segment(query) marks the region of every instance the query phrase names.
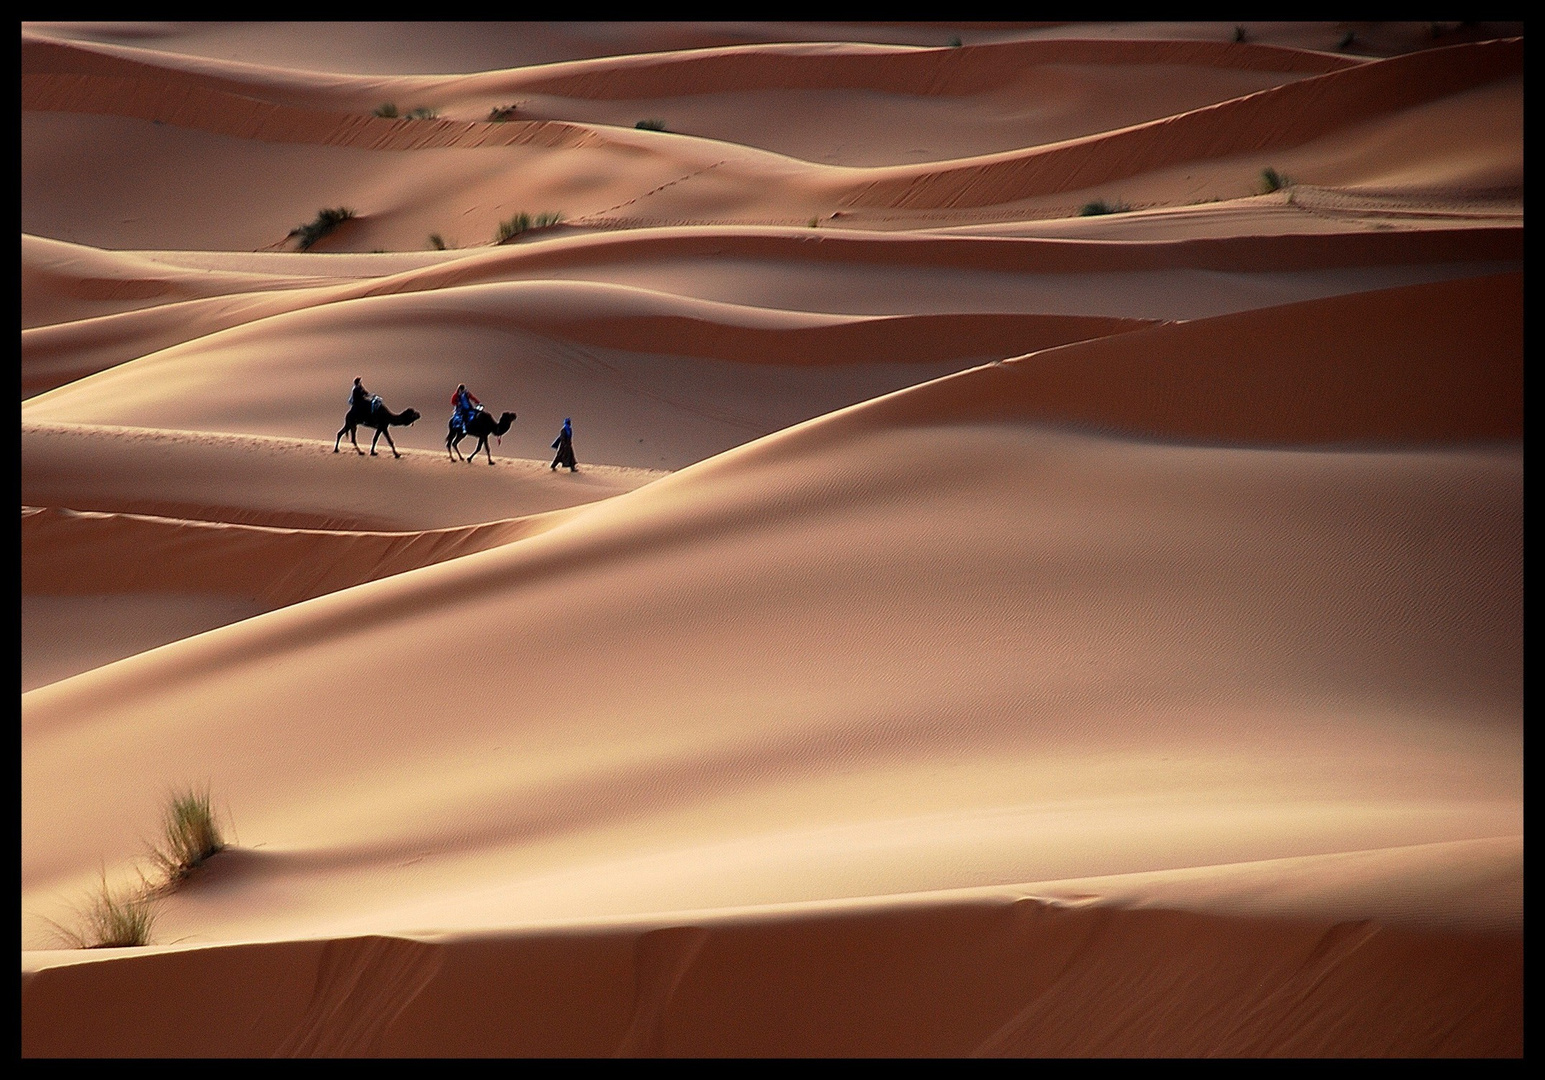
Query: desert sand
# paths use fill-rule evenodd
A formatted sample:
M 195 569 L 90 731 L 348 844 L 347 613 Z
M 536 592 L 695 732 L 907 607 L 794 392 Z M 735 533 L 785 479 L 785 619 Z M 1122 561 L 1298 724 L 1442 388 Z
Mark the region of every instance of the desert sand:
M 1521 23 L 640 23 L 23 23 L 21 29 L 21 1046 L 24 1056 L 630 1056 L 1517 1057 L 1523 1054 L 1523 48 Z M 207 786 L 229 845 L 156 901 L 147 944 L 73 948 L 66 933 L 101 887 L 131 896 L 170 792 Z M 445 446 L 451 391 L 461 382 L 510 425 L 467 461 Z M 354 377 L 411 423 L 339 436 Z M 563 420 L 572 417 L 578 470 L 548 467 Z M 330 207 L 353 212 L 306 248 L 300 228 Z

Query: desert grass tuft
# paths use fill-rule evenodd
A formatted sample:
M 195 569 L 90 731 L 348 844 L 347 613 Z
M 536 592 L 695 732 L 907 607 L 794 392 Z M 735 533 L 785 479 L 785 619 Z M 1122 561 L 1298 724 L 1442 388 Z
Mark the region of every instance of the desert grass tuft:
M 75 912 L 79 929 L 74 929 L 45 918 L 62 945 L 82 949 L 135 947 L 149 944 L 158 912 L 154 890 L 142 880 L 140 886 L 116 891 L 107 882 L 104 869 L 97 892 Z
M 1349 50 L 1356 42 L 1356 36 L 1355 32 L 1348 31 L 1343 37 L 1338 44 L 1338 50 L 1343 51 Z
M 537 214 L 534 218 L 526 212 L 522 212 L 505 221 L 500 222 L 496 235 L 496 242 L 501 244 L 532 229 L 545 228 L 559 224 L 564 216 L 559 212 L 545 212 Z
M 431 233 L 428 238 L 429 246 L 436 250 L 445 250 L 447 245 L 441 234 L 435 233 Z
M 1233 39 L 1235 43 L 1244 43 L 1247 39 L 1247 33 L 1244 25 L 1238 25 L 1234 26 Z
M 641 119 L 634 124 L 636 129 L 656 131 L 667 131 L 666 122 L 659 119 Z
M 344 222 L 355 217 L 355 211 L 346 206 L 319 210 L 317 217 L 310 222 L 291 230 L 289 236 L 298 239 L 298 250 L 305 251 Z
M 1268 194 L 1292 185 L 1293 181 L 1285 175 L 1278 172 L 1272 167 L 1266 167 L 1260 174 L 1262 192 Z
M 1109 203 L 1104 200 L 1097 200 L 1084 204 L 1079 211 L 1080 216 L 1094 216 L 1127 212 L 1131 207 L 1121 203 Z
M 150 852 L 151 861 L 164 877 L 167 885 L 174 885 L 187 877 L 211 856 L 224 849 L 226 844 L 211 809 L 209 792 L 206 788 L 187 790 L 172 794 L 163 815 L 162 835 Z
M 425 107 L 418 107 L 409 111 L 405 116 L 410 119 L 434 119 L 438 118 L 438 111 Z
M 393 103 L 384 103 L 376 108 L 372 113 L 377 117 L 394 119 L 399 117 L 397 106 Z
M 487 118 L 488 122 L 506 122 L 516 118 L 517 114 L 517 105 L 512 104 L 507 106 L 497 106 L 492 108 Z

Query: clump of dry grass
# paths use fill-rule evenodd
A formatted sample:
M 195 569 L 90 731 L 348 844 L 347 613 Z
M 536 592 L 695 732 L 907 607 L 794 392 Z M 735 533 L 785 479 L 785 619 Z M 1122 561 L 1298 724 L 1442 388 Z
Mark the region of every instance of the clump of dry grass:
M 150 857 L 153 864 L 160 872 L 169 886 L 183 880 L 211 856 L 224 849 L 226 843 L 211 811 L 209 790 L 205 788 L 173 793 L 163 814 L 162 836 L 151 848 Z
M 344 207 L 336 208 L 325 208 L 319 211 L 317 217 L 310 222 L 292 229 L 287 236 L 297 239 L 298 249 L 302 251 L 308 250 L 317 242 L 344 222 L 357 216 L 352 208 Z
M 108 884 L 104 870 L 97 890 L 86 902 L 75 909 L 75 921 L 80 929 L 74 929 L 46 919 L 60 943 L 67 947 L 84 949 L 133 947 L 147 945 L 158 913 L 156 891 L 142 879 L 139 886 L 126 889 L 114 889 Z
M 562 212 L 545 212 L 537 214 L 534 219 L 529 213 L 522 212 L 506 221 L 500 222 L 496 235 L 496 243 L 500 244 L 531 230 L 551 227 L 560 223 L 563 217 Z
M 139 884 L 118 888 L 110 886 L 103 868 L 98 889 L 83 903 L 74 907 L 74 928 L 43 918 L 63 946 L 83 949 L 148 945 L 160 902 L 212 856 L 228 846 L 213 812 L 208 787 L 170 791 L 163 813 L 161 836 L 146 847 L 154 872 L 154 881 L 137 868 Z
M 1292 186 L 1293 182 L 1290 178 L 1271 167 L 1263 168 L 1260 177 L 1260 185 L 1262 192 L 1268 194 L 1286 187 Z

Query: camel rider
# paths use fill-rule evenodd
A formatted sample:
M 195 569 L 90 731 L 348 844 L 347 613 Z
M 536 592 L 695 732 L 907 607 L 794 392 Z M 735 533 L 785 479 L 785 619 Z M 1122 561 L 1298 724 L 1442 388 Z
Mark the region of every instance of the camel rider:
M 452 421 L 462 430 L 466 430 L 467 424 L 476 412 L 481 411 L 482 406 L 479 400 L 467 390 L 464 384 L 459 384 L 452 397 L 453 411 Z
M 363 385 L 360 377 L 355 377 L 349 403 L 351 412 L 362 407 L 368 415 L 373 414 L 380 404 L 380 398 L 370 393 Z

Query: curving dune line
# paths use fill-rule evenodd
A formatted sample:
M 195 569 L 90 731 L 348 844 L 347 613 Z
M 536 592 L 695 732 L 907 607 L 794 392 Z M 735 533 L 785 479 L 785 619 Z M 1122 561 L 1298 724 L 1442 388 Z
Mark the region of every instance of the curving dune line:
M 1272 47 L 1195 41 L 1155 42 L 1061 40 L 977 46 L 970 49 L 925 49 L 848 45 L 759 46 L 580 61 L 464 76 L 379 78 L 320 76 L 162 55 L 166 67 L 140 58 L 144 51 L 50 41 L 23 34 L 22 106 L 26 110 L 95 113 L 132 117 L 249 139 L 392 150 L 428 148 L 529 145 L 567 147 L 604 145 L 609 139 L 592 127 L 555 121 L 517 120 L 503 123 L 378 118 L 370 113 L 384 96 L 428 97 L 449 103 L 517 92 L 559 94 L 585 98 L 626 98 L 712 92 L 786 88 L 853 88 L 926 95 L 975 94 L 1001 85 L 1034 64 L 1151 64 L 1281 71 L 1301 78 L 1366 63 L 1351 58 Z
M 1308 232 L 1187 238 L 1183 240 L 1098 240 L 979 236 L 944 237 L 843 229 L 812 236 L 809 230 L 745 227 L 651 228 L 619 233 L 556 238 L 537 245 L 470 254 L 465 260 L 410 270 L 376 282 L 371 288 L 385 292 L 407 287 L 428 288 L 496 279 L 500 274 L 576 268 L 657 259 L 712 257 L 776 259 L 796 263 L 921 266 L 1026 273 L 1093 273 L 1178 269 L 1233 271 L 1301 270 L 1435 262 L 1493 261 L 1523 257 L 1522 224 L 1375 231 Z
M 1297 81 L 1187 113 L 1057 145 L 1010 152 L 947 165 L 886 166 L 884 177 L 848 187 L 840 198 L 844 207 L 921 209 L 980 207 L 1087 188 L 1174 164 L 1298 146 L 1345 127 L 1522 72 L 1523 39 L 1517 38 L 1449 47 L 1382 60 Z
M 368 297 L 388 304 L 392 297 L 440 298 L 463 311 L 464 321 L 556 334 L 578 342 L 655 353 L 670 353 L 765 364 L 812 365 L 863 363 L 868 359 L 917 364 L 956 357 L 1002 356 L 1151 325 L 1152 321 L 1092 316 L 991 313 L 859 316 L 779 311 L 696 299 L 607 284 L 563 281 L 446 283 L 442 274 L 429 277 L 436 289 L 416 288 L 420 280 L 406 274 L 403 280 L 210 298 L 23 331 L 22 389 L 29 398 L 120 364 L 221 332 L 255 328 L 261 320 Z M 458 302 L 457 295 L 501 288 L 506 300 L 493 312 L 483 303 Z
M 313 274 L 283 274 L 256 271 L 188 270 L 136 253 L 106 250 L 24 234 L 21 239 L 21 300 L 23 329 L 191 299 L 338 283 L 340 279 Z
M 276 607 L 503 544 L 548 529 L 562 519 L 562 512 L 446 529 L 396 533 L 268 527 L 133 514 L 93 512 L 51 508 L 24 508 L 21 523 L 24 593 L 44 595 L 84 595 L 128 592 L 217 594 L 254 600 Z
M 1431 443 L 1519 439 L 1523 432 L 1523 281 L 1521 272 L 1362 293 L 1161 326 L 1092 342 L 1077 343 L 965 371 L 855 406 L 765 441 L 849 437 L 854 424 L 873 429 L 903 424 L 982 422 L 1049 422 L 1178 440 L 1256 445 Z
M 695 236 L 674 228 L 627 234 L 567 238 L 536 246 L 477 253 L 454 262 L 369 280 L 318 286 L 299 281 L 285 282 L 284 291 L 231 293 L 22 330 L 21 388 L 27 398 L 94 373 L 178 344 L 284 312 L 350 299 L 485 283 L 548 270 L 636 263 L 641 260 L 720 256 L 863 265 L 915 265 L 1042 273 L 1082 273 L 1179 268 L 1219 270 L 1301 270 L 1350 266 L 1503 260 L 1522 257 L 1522 226 L 1402 230 L 1163 241 L 1076 241 L 986 237 L 944 238 L 881 234 L 827 234 L 814 241 L 806 234 L 739 232 Z M 988 344 L 980 354 L 991 353 L 1023 331 L 1030 338 L 1022 351 L 1101 332 L 1097 324 L 1070 317 L 1005 314 L 983 323 L 974 315 L 960 315 L 955 324 Z M 577 320 L 564 331 L 595 343 L 654 348 L 641 324 L 628 331 Z M 875 333 L 889 341 L 902 324 L 886 329 L 870 321 L 845 330 L 807 334 L 797 348 L 815 347 L 824 335 L 838 351 L 860 347 L 859 339 Z M 725 344 L 707 355 L 737 356 L 740 345 Z M 73 288 L 63 278 L 48 286 L 68 292 Z M 927 316 L 942 328 L 949 316 Z M 161 287 L 146 278 L 142 290 Z M 136 288 L 131 278 L 121 287 Z
M 1309 76 L 1366 64 L 1361 58 L 1274 46 L 1203 41 L 1057 40 L 1007 42 L 954 49 L 848 43 L 764 44 L 603 57 L 463 75 L 433 76 L 363 76 L 325 75 L 95 43 L 58 41 L 23 32 L 21 62 L 24 79 L 33 76 L 84 76 L 109 79 L 182 81 L 231 95 L 276 104 L 335 111 L 367 111 L 391 96 L 415 95 L 448 101 L 520 92 L 584 98 L 636 98 L 761 89 L 845 88 L 928 95 L 964 95 L 992 90 L 1020 76 L 1027 67 L 1046 64 L 1103 66 L 1136 64 L 1238 69 Z
M 735 920 L 685 918 L 669 923 L 426 939 L 367 936 L 164 951 L 22 971 L 23 1056 L 200 1056 L 212 1045 L 233 1056 L 897 1056 L 988 1057 L 1097 1056 L 1520 1056 L 1523 1051 L 1523 961 L 1521 937 L 1427 932 L 1360 922 L 1234 918 L 1178 911 L 1070 909 L 1023 899 L 993 899 L 754 914 Z M 1481 1020 L 1464 1024 L 1436 1022 L 1458 1011 Z M 147 1012 L 137 1007 L 148 993 L 164 1007 Z
M 977 45 L 969 48 L 912 48 L 817 45 L 756 46 L 573 61 L 522 69 L 520 81 L 511 85 L 525 91 L 580 98 L 607 99 L 670 97 L 689 87 L 695 93 L 735 90 L 834 88 L 945 96 L 979 94 L 1010 82 L 1028 67 L 1046 64 L 1122 65 L 1133 64 L 1229 68 L 1308 75 L 1325 73 L 1366 63 L 1349 57 L 1284 48 L 1203 41 L 1159 41 L 1054 39 Z
M 23 75 L 23 108 L 27 110 L 112 114 L 201 130 L 231 137 L 273 142 L 303 143 L 377 150 L 409 150 L 430 148 L 531 145 L 555 149 L 603 145 L 607 139 L 594 128 L 555 121 L 513 121 L 505 123 L 476 123 L 448 120 L 387 119 L 371 115 L 274 104 L 193 83 L 97 75 Z

